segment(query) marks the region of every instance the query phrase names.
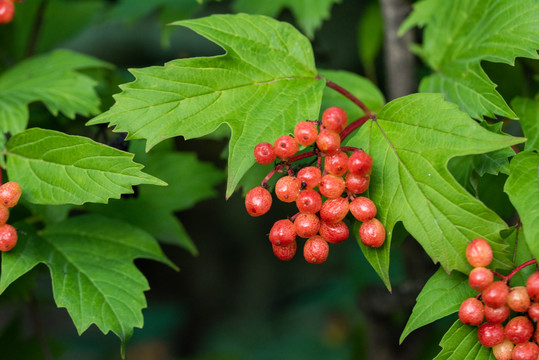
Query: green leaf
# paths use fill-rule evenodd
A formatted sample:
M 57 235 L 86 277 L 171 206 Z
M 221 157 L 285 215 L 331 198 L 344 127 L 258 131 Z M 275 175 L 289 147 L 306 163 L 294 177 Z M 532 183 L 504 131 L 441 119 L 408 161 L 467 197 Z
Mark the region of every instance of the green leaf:
M 462 302 L 468 298 L 473 297 L 477 294 L 469 285 L 467 276 L 457 272 L 453 272 L 449 275 L 440 268 L 427 282 L 418 296 L 412 313 L 398 342 L 402 343 L 407 336 L 413 331 L 419 328 L 458 311 Z
M 233 6 L 235 12 L 242 12 L 276 17 L 284 8 L 288 8 L 293 14 L 298 24 L 309 38 L 313 38 L 315 30 L 321 27 L 323 21 L 329 19 L 331 14 L 331 8 L 335 2 L 340 4 L 341 0 L 281 0 L 263 1 L 241 0 L 236 0 Z
M 453 104 L 445 101 L 440 94 L 414 94 L 389 102 L 378 115 L 377 123 L 370 121 L 361 127 L 359 132 L 350 140 L 349 145 L 364 148 L 374 159 L 369 195 L 378 206 L 378 219 L 385 225 L 387 235 L 385 244 L 378 256 L 384 258 L 386 275 L 389 267 L 389 253 L 393 228 L 397 221 L 402 221 L 405 228 L 423 247 L 434 262 L 440 262 L 445 271 L 458 270 L 466 274 L 470 269 L 465 257 L 465 248 L 470 240 L 481 236 L 489 241 L 495 253 L 496 261 L 495 267 L 507 268 L 509 263 L 499 231 L 508 227 L 495 213 L 463 189 L 449 173 L 447 163 L 451 157 L 494 151 L 523 141 L 523 139 L 491 133 L 480 126 Z
M 377 112 L 382 109 L 385 103 L 384 97 L 380 90 L 369 80 L 356 74 L 347 71 L 319 70 L 319 74 L 329 80 L 345 88 L 359 99 L 364 102 L 371 111 Z M 331 106 L 337 106 L 343 108 L 347 113 L 350 122 L 364 115 L 364 113 L 358 106 L 354 104 L 348 99 L 341 94 L 330 88 L 326 87 L 323 92 L 322 109 L 325 109 Z
M 448 331 L 441 340 L 440 345 L 442 348 L 441 352 L 436 356 L 434 360 L 496 360 L 491 349 L 481 345 L 477 339 L 477 327 L 463 324 L 460 320 L 457 320 Z
M 10 180 L 19 182 L 23 190 L 23 197 L 30 202 L 37 204 L 57 205 L 62 204 L 74 204 L 78 205 L 88 202 L 99 202 L 106 203 L 109 198 L 119 198 L 121 194 L 132 193 L 132 186 L 140 184 L 167 185 L 163 181 L 142 172 L 142 165 L 132 162 L 133 155 L 99 143 L 84 137 L 68 135 L 57 131 L 32 128 L 11 137 L 7 145 L 7 171 Z
M 24 130 L 27 126 L 29 117 L 28 104 L 32 102 L 43 102 L 50 112 L 55 116 L 60 112 L 69 118 L 73 118 L 78 114 L 85 116 L 99 114 L 99 99 L 94 89 L 96 82 L 91 78 L 76 71 L 82 69 L 108 66 L 106 63 L 91 57 L 65 50 L 58 50 L 52 53 L 34 57 L 20 63 L 0 76 L 0 132 L 15 134 Z
M 525 151 L 516 155 L 512 160 L 510 166 L 510 174 L 505 184 L 504 190 L 509 196 L 511 203 L 514 205 L 518 212 L 522 223 L 522 227 L 528 246 L 535 258 L 539 258 L 539 159 L 539 153 Z
M 66 308 L 80 335 L 91 325 L 95 324 L 103 333 L 113 332 L 122 340 L 122 349 L 133 333 L 133 328 L 143 326 L 142 309 L 146 307 L 144 292 L 149 290 L 148 282 L 142 273 L 135 267 L 133 260 L 139 258 L 153 259 L 177 269 L 165 256 L 154 239 L 146 233 L 118 220 L 92 215 L 85 215 L 72 218 L 46 228 L 38 235 L 25 228 L 25 234 L 21 234 L 18 245 L 11 251 L 2 254 L 0 285 L 0 292 L 4 291 L 11 283 L 40 263 L 46 264 L 50 268 L 54 298 L 57 305 Z
M 236 15 L 215 15 L 205 18 L 181 21 L 173 24 L 187 27 L 221 46 L 226 51 L 225 55 L 211 57 L 174 60 L 161 67 L 151 67 L 132 71 L 136 78 L 134 82 L 121 86 L 123 92 L 115 96 L 116 103 L 110 110 L 91 120 L 88 124 L 108 123 L 115 126 L 115 131 L 128 133 L 128 139 L 147 138 L 147 150 L 164 139 L 181 135 L 187 139 L 200 137 L 216 130 L 224 122 L 232 129 L 229 147 L 227 196 L 231 195 L 239 181 L 255 162 L 252 150 L 256 144 L 264 141 L 273 143 L 282 134 L 292 130 L 298 119 L 313 119 L 318 117 L 324 83 L 318 80 L 311 46 L 308 40 L 290 25 L 262 16 L 240 14 Z
M 372 2 L 367 5 L 360 18 L 357 29 L 357 42 L 359 57 L 366 72 L 371 79 L 376 78 L 375 65 L 375 61 L 381 50 L 384 36 L 383 19 L 379 2 Z
M 527 98 L 518 97 L 512 100 L 511 105 L 520 119 L 520 123 L 524 132 L 524 136 L 528 138 L 528 140 L 525 144 L 525 150 L 532 150 L 539 151 L 539 99 L 532 100 Z
M 495 89 L 496 85 L 491 81 L 481 67 L 479 62 L 486 61 L 513 64 L 516 57 L 538 58 L 537 50 L 539 46 L 539 3 L 534 0 L 515 0 L 511 1 L 489 0 L 424 0 L 414 5 L 414 12 L 401 28 L 401 32 L 415 25 L 425 26 L 422 47 L 417 51 L 436 73 L 423 79 L 420 85 L 420 92 L 443 92 L 447 98 L 473 117 L 478 118 L 485 116 L 493 117 L 500 115 L 512 118 L 517 117 Z

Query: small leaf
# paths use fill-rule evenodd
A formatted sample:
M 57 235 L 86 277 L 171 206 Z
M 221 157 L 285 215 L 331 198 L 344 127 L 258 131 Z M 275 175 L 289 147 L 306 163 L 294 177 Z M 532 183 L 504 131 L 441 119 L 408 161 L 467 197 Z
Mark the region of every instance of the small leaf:
M 443 337 L 440 343 L 442 350 L 433 360 L 496 360 L 491 349 L 481 345 L 477 339 L 477 327 L 463 324 L 460 320 L 457 320 Z
M 232 129 L 229 148 L 227 197 L 231 195 L 240 180 L 255 162 L 252 150 L 257 143 L 266 142 L 272 143 L 286 131 L 292 131 L 299 119 L 314 119 L 318 117 L 324 83 L 317 78 L 312 49 L 308 40 L 289 24 L 262 16 L 240 14 L 236 15 L 215 15 L 205 18 L 181 21 L 173 24 L 187 27 L 221 46 L 226 51 L 225 55 L 212 57 L 174 60 L 161 67 L 151 67 L 132 71 L 136 78 L 134 82 L 121 86 L 123 92 L 115 96 L 116 103 L 110 110 L 91 120 L 88 124 L 109 123 L 115 127 L 115 131 L 128 133 L 128 139 L 147 139 L 147 149 L 168 138 L 180 135 L 187 139 L 204 136 L 216 130 L 224 122 Z
M 18 245 L 10 252 L 2 254 L 2 269 L 0 279 L 0 292 L 4 291 L 11 283 L 40 263 L 46 264 L 50 269 L 54 298 L 57 305 L 66 308 L 80 335 L 91 325 L 95 324 L 103 333 L 113 332 L 122 340 L 122 349 L 133 333 L 133 328 L 143 326 L 142 309 L 146 307 L 144 292 L 149 290 L 148 282 L 142 273 L 134 266 L 133 259 L 144 258 L 159 261 L 175 269 L 175 265 L 168 260 L 162 252 L 157 243 L 150 235 L 121 221 L 93 215 L 83 215 L 53 225 L 43 230 L 40 236 L 24 228 L 26 234 L 21 234 Z
M 460 306 L 463 301 L 478 294 L 469 286 L 467 276 L 457 272 L 453 272 L 449 275 L 440 268 L 427 282 L 418 296 L 412 313 L 398 342 L 402 343 L 407 336 L 413 331 L 419 328 L 458 311 Z
M 121 194 L 132 193 L 132 186 L 140 184 L 167 185 L 163 181 L 141 172 L 143 166 L 132 161 L 134 155 L 95 142 L 88 138 L 69 135 L 57 131 L 32 128 L 11 137 L 7 145 L 7 171 L 10 180 L 19 182 L 23 190 L 23 197 L 32 203 L 53 205 L 66 204 L 82 204 L 86 202 L 100 202 L 105 203 L 110 198 L 119 198 Z
M 53 53 L 37 56 L 20 63 L 0 76 L 0 132 L 15 134 L 24 130 L 27 125 L 29 116 L 28 104 L 32 102 L 43 102 L 50 112 L 55 116 L 60 112 L 69 118 L 73 118 L 78 114 L 87 116 L 99 113 L 99 99 L 94 89 L 96 82 L 91 78 L 76 71 L 81 69 L 110 66 L 106 63 L 88 56 L 65 50 L 58 50 Z
M 528 138 L 528 140 L 525 144 L 525 150 L 532 150 L 539 151 L 539 99 L 532 99 L 517 97 L 511 103 L 511 105 L 520 119 L 520 123 L 524 132 L 524 136 Z
M 511 203 L 514 205 L 518 212 L 522 223 L 522 227 L 528 246 L 535 258 L 539 258 L 539 226 L 539 154 L 533 152 L 525 151 L 516 155 L 512 160 L 510 164 L 510 174 L 505 184 L 504 190 L 509 196 Z

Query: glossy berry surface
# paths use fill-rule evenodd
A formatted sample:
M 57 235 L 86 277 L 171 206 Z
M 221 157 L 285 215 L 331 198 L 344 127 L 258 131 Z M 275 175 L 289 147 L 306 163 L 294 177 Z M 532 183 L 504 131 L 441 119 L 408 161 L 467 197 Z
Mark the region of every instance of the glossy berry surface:
M 494 308 L 485 304 L 484 309 L 485 320 L 491 323 L 501 323 L 505 321 L 509 316 L 511 311 L 507 304 L 504 304 L 504 305 Z
M 518 286 L 510 289 L 507 300 L 508 305 L 513 311 L 518 312 L 526 312 L 531 304 L 531 302 L 527 292 L 526 287 L 522 286 Z
M 271 164 L 276 158 L 275 152 L 273 147 L 270 143 L 264 142 L 256 145 L 253 152 L 254 152 L 255 159 L 259 164 L 266 165 Z
M 342 177 L 329 174 L 323 176 L 320 181 L 319 186 L 319 190 L 322 195 L 330 199 L 336 198 L 341 196 L 344 191 L 346 187 L 345 181 Z
M 321 130 L 317 137 L 316 143 L 319 150 L 329 155 L 335 153 L 339 148 L 341 143 L 339 134 L 335 132 L 327 130 Z
M 372 170 L 373 160 L 371 156 L 366 153 L 362 150 L 356 150 L 350 155 L 349 159 L 348 168 L 351 173 L 359 174 L 365 176 L 371 175 Z
M 270 208 L 272 203 L 272 199 L 271 195 L 268 190 L 261 186 L 257 186 L 249 191 L 246 196 L 245 201 L 245 206 L 247 211 L 251 216 L 256 217 L 260 216 L 266 213 Z
M 0 24 L 6 24 L 12 21 L 15 11 L 15 7 L 12 1 L 6 0 L 0 0 Z
M 294 222 L 295 228 L 297 235 L 303 238 L 309 238 L 317 234 L 320 228 L 320 221 L 319 217 L 315 214 L 307 214 L 301 213 L 295 218 Z
M 318 130 L 317 126 L 313 123 L 308 121 L 302 121 L 295 125 L 294 133 L 294 137 L 297 142 L 301 145 L 306 146 L 310 146 L 315 142 L 318 135 Z
M 489 265 L 493 259 L 493 255 L 492 250 L 488 242 L 484 239 L 480 238 L 476 238 L 470 242 L 467 246 L 466 251 L 466 257 L 470 265 L 474 267 L 485 267 Z
M 319 231 L 320 236 L 322 236 L 326 241 L 330 243 L 335 244 L 342 242 L 349 237 L 349 229 L 345 222 L 341 221 L 334 223 L 328 223 L 324 221 L 321 221 Z
M 372 247 L 376 248 L 382 246 L 385 240 L 385 229 L 382 223 L 378 219 L 374 218 L 370 220 L 362 223 L 359 230 L 359 236 L 362 243 L 366 246 Z
M 531 320 L 535 322 L 537 322 L 539 319 L 539 303 L 533 302 L 528 309 L 528 315 Z
M 339 133 L 345 128 L 348 123 L 348 118 L 346 112 L 342 108 L 338 107 L 328 107 L 323 113 L 321 123 L 323 128 L 332 131 Z
M 312 189 L 318 186 L 322 177 L 321 172 L 319 168 L 312 166 L 308 166 L 310 167 L 305 167 L 300 170 L 297 174 L 297 178 L 300 182 L 303 188 L 308 189 Z
M 18 238 L 16 230 L 14 227 L 8 224 L 5 224 L 0 226 L 0 251 L 8 251 L 14 248 L 17 242 Z
M 322 198 L 318 192 L 311 189 L 306 189 L 301 191 L 296 200 L 296 205 L 299 211 L 303 213 L 314 214 L 320 211 L 322 204 Z
M 360 194 L 366 191 L 370 184 L 370 176 L 367 176 L 360 174 L 348 172 L 345 177 L 345 184 L 347 189 L 351 192 L 355 194 Z
M 21 196 L 22 192 L 21 188 L 18 182 L 10 181 L 5 183 L 0 186 L 0 204 L 6 207 L 10 208 L 16 206 Z
M 296 233 L 294 224 L 291 220 L 287 219 L 283 219 L 275 222 L 270 231 L 269 235 L 269 239 L 272 244 L 280 246 L 285 246 L 293 242 L 296 238 Z
M 473 297 L 467 299 L 463 301 L 459 309 L 458 315 L 461 322 L 465 324 L 476 326 L 482 324 L 484 317 L 483 305 L 481 301 Z
M 523 316 L 516 316 L 509 320 L 505 327 L 505 335 L 512 343 L 517 344 L 522 343 L 528 341 L 532 337 L 534 330 L 533 324 L 527 317 Z
M 334 199 L 329 199 L 324 202 L 320 210 L 320 218 L 324 221 L 330 223 L 334 223 L 343 220 L 349 211 L 349 204 L 346 198 L 339 197 Z
M 373 201 L 368 198 L 364 197 L 357 197 L 350 202 L 350 211 L 355 218 L 359 221 L 364 222 L 370 220 L 376 216 L 377 209 Z
M 324 168 L 328 173 L 337 176 L 342 176 L 347 172 L 348 168 L 348 157 L 346 153 L 342 151 L 337 151 L 331 155 L 325 157 L 325 161 Z
M 307 262 L 315 264 L 319 264 L 325 262 L 328 256 L 329 250 L 329 246 L 326 240 L 320 236 L 317 235 L 310 238 L 305 242 L 304 249 L 304 256 Z
M 274 145 L 274 149 L 276 156 L 280 159 L 285 160 L 294 155 L 300 150 L 298 144 L 293 137 L 286 135 L 280 137 L 275 141 Z
M 277 181 L 275 188 L 275 193 L 278 199 L 284 202 L 288 203 L 296 201 L 300 191 L 301 184 L 296 177 L 290 176 L 284 176 Z
M 481 291 L 488 287 L 494 280 L 494 276 L 491 270 L 484 267 L 477 267 L 472 270 L 469 275 L 469 284 L 473 289 L 477 291 Z
M 0 225 L 2 225 L 6 223 L 9 218 L 10 213 L 8 208 L 2 205 L 0 205 Z
M 273 252 L 275 256 L 281 260 L 286 261 L 290 260 L 295 256 L 297 249 L 297 243 L 295 240 L 289 244 L 285 246 L 280 246 L 273 244 L 272 245 Z
M 537 360 L 539 356 L 539 347 L 536 343 L 532 342 L 527 342 L 518 344 L 513 348 L 512 355 L 512 360 Z
M 539 301 L 539 272 L 534 273 L 528 277 L 526 284 L 526 288 L 530 298 L 534 301 Z
M 501 281 L 495 281 L 484 290 L 482 292 L 482 299 L 484 304 L 495 308 L 503 305 L 506 303 L 508 294 L 509 293 L 509 289 L 505 282 Z
M 512 353 L 514 346 L 514 344 L 507 339 L 505 339 L 501 344 L 495 345 L 492 349 L 494 357 L 498 360 L 512 360 Z
M 504 327 L 500 324 L 493 324 L 486 322 L 479 326 L 478 331 L 478 339 L 481 344 L 486 347 L 492 347 L 499 344 L 503 342 L 505 338 Z

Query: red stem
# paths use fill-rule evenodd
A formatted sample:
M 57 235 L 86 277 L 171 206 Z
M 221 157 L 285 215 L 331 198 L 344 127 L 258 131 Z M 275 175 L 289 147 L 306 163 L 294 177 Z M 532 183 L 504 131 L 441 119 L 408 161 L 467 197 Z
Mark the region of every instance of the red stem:
M 357 97 L 347 90 L 339 85 L 325 78 L 326 82 L 326 86 L 338 92 L 344 96 L 355 104 L 360 108 L 361 108 L 366 115 L 370 115 L 371 114 L 371 110 L 360 100 Z M 317 79 L 322 79 L 322 77 L 318 75 Z
M 362 117 L 349 124 L 346 128 L 341 131 L 340 136 L 342 142 L 351 132 L 352 132 L 361 126 L 370 119 L 371 119 L 371 115 L 366 115 Z
M 495 275 L 504 281 L 507 282 L 516 274 L 521 270 L 526 267 L 530 265 L 538 263 L 536 259 L 532 259 L 523 263 L 517 267 L 507 275 L 506 276 L 501 274 L 494 271 L 492 271 L 494 275 Z
M 290 163 L 304 159 L 316 155 L 315 151 L 310 151 L 303 153 L 290 157 L 287 161 Z

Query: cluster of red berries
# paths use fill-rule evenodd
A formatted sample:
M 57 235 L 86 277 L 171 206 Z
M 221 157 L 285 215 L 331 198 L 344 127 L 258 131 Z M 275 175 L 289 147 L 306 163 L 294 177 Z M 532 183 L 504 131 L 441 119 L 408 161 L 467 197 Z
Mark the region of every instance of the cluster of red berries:
M 487 268 L 493 257 L 492 250 L 487 241 L 481 238 L 477 238 L 470 242 L 466 250 L 467 261 L 475 268 L 469 273 L 469 283 L 472 288 L 481 292 L 478 296 L 466 299 L 461 305 L 459 311 L 459 319 L 464 323 L 478 327 L 478 340 L 483 346 L 492 348 L 493 354 L 497 360 L 539 360 L 539 328 L 537 331 L 534 325 L 539 319 L 539 272 L 535 272 L 527 280 L 526 286 L 520 286 L 510 287 L 507 283 L 511 276 L 500 276 L 502 280 L 494 281 L 494 272 Z M 530 265 L 536 261 L 529 261 Z
M 11 225 L 7 223 L 10 213 L 9 208 L 14 207 L 19 201 L 22 191 L 20 185 L 16 182 L 11 181 L 5 183 L 0 186 L 0 251 L 9 251 L 17 244 L 17 233 L 15 228 Z
M 293 258 L 297 249 L 296 236 L 307 239 L 304 246 L 304 258 L 311 263 L 322 263 L 326 260 L 329 250 L 329 243 L 336 244 L 349 238 L 349 229 L 344 220 L 349 211 L 358 220 L 363 222 L 358 232 L 362 242 L 367 246 L 380 247 L 385 239 L 385 229 L 381 222 L 375 218 L 377 211 L 375 204 L 367 197 L 356 196 L 366 191 L 369 185 L 373 159 L 370 155 L 357 148 L 341 147 L 341 135 L 348 122 L 346 112 L 338 107 L 330 107 L 324 111 L 321 121 L 301 121 L 295 127 L 293 136 L 281 136 L 272 144 L 264 142 L 255 146 L 254 155 L 257 162 L 266 166 L 278 159 L 274 169 L 260 185 L 250 190 L 246 195 L 245 204 L 248 213 L 252 216 L 261 216 L 271 208 L 272 196 L 268 188 L 267 182 L 274 173 L 286 171 L 287 175 L 280 178 L 275 185 L 275 194 L 279 200 L 288 203 L 295 202 L 298 213 L 290 218 L 276 221 L 269 233 L 269 239 L 272 244 L 274 253 L 280 260 L 289 260 Z M 316 165 L 307 164 L 299 169 L 292 169 L 291 163 L 311 156 L 317 156 Z M 300 146 L 307 147 L 313 146 L 313 150 L 296 155 L 300 150 Z M 353 151 L 349 157 L 345 151 Z M 324 163 L 322 172 L 322 158 Z
M 14 2 L 19 2 L 23 0 L 0 0 L 0 24 L 5 24 L 9 23 L 13 19 L 15 12 L 15 7 Z

